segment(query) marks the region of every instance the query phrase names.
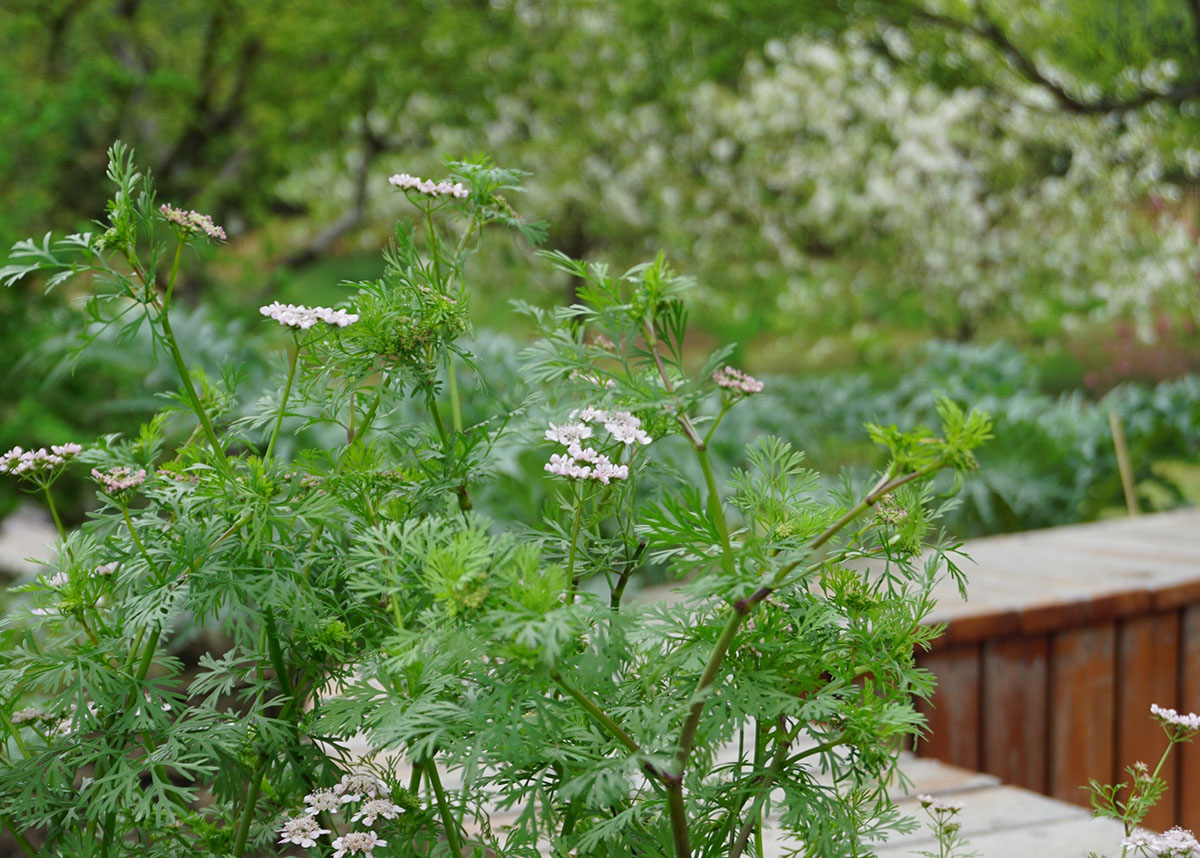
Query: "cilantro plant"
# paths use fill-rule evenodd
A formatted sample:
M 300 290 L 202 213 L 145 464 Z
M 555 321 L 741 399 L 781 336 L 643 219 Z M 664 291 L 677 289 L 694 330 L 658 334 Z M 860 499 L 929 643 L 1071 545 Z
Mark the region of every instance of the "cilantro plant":
M 910 827 L 886 796 L 903 740 L 922 729 L 912 702 L 933 685 L 912 655 L 937 633 L 925 624 L 935 579 L 960 572 L 935 522 L 948 503 L 930 485 L 937 472 L 969 470 L 990 421 L 942 399 L 939 428 L 868 427 L 891 458 L 872 483 L 828 494 L 786 438 L 758 438 L 746 448 L 743 467 L 719 474 L 707 452 L 726 415 L 763 388 L 718 351 L 697 370 L 684 346 L 686 281 L 660 259 L 619 274 L 551 252 L 545 260 L 578 280 L 578 304 L 551 312 L 524 306 L 544 334 L 525 354 L 529 398 L 466 423 L 459 389 L 479 378 L 469 346 L 469 262 L 484 230 L 503 226 L 540 239 L 508 202 L 521 176 L 483 161 L 451 163 L 443 182 L 399 174 L 390 181 L 417 209 L 416 225 L 398 229 L 380 280 L 357 284 L 344 309 L 270 304 L 261 312 L 284 338 L 278 386 L 254 404 L 241 399 L 238 366 L 211 378 L 188 364 L 172 328 L 174 283 L 194 243 L 225 239 L 210 217 L 160 204 L 126 148 L 113 146 L 109 173 L 117 192 L 96 232 L 18 244 L 0 278 L 9 283 L 38 272 L 51 287 L 76 276 L 89 292 L 87 334 L 116 324 L 127 338 L 144 327 L 177 367 L 179 388 L 137 437 L 6 457 L 0 469 L 42 493 L 65 468 L 92 468 L 98 505 L 82 529 L 63 533 L 55 560 L 27 590 L 32 608 L 11 615 L 2 666 L 0 820 L 29 857 L 276 854 L 277 844 L 323 856 L 761 856 L 768 817 L 808 856 L 862 855 L 891 829 Z M 550 480 L 557 499 L 540 518 L 500 528 L 477 503 L 505 437 L 543 457 L 530 479 Z M 226 643 L 186 663 L 174 643 L 200 625 L 219 629 Z M 668 569 L 680 582 L 670 598 L 634 597 L 642 569 Z M 690 469 L 657 452 L 668 445 L 695 455 Z M 303 428 L 321 443 L 297 449 L 290 441 Z

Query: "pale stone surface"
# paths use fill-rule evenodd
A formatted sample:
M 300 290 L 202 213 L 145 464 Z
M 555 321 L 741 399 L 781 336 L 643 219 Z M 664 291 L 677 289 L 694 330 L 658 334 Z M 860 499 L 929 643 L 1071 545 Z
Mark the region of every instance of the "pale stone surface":
M 31 558 L 44 561 L 53 557 L 54 547 L 58 534 L 50 518 L 36 507 L 25 505 L 0 521 L 0 575 L 22 579 L 33 578 L 41 568 Z

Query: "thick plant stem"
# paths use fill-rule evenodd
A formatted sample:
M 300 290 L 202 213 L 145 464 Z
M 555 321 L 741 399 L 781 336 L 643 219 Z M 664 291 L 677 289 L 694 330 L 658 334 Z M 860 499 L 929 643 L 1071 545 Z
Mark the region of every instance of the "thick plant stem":
M 691 858 L 690 837 L 683 791 L 682 777 L 675 781 L 667 784 L 668 806 L 675 858 Z
M 259 760 L 252 778 L 249 792 L 246 798 L 246 804 L 241 817 L 236 834 L 233 853 L 238 858 L 244 855 L 245 847 L 254 813 L 266 773 L 266 760 L 264 756 Z
M 65 530 L 58 513 L 48 485 L 42 485 L 43 492 L 60 537 L 60 539 L 66 539 Z
M 298 341 L 290 362 L 289 372 L 279 410 L 265 455 L 265 459 L 272 459 L 287 407 L 288 401 L 294 380 L 300 349 Z
M 458 832 L 458 827 L 451 812 L 434 760 L 429 758 L 423 764 L 427 779 L 434 792 L 436 801 L 451 853 L 457 858 L 464 858 Z
M 202 426 L 205 435 L 217 458 L 219 465 L 228 474 L 233 474 L 223 448 L 215 433 L 212 424 L 199 399 L 186 364 L 179 349 L 169 318 L 168 311 L 164 308 L 160 320 L 163 329 L 164 339 L 180 377 L 185 393 Z

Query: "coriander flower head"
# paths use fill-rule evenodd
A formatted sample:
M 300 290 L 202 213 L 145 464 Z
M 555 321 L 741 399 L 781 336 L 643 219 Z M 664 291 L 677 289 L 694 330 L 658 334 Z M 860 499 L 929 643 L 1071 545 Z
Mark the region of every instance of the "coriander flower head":
M 285 820 L 283 824 L 278 830 L 281 835 L 280 844 L 291 843 L 306 848 L 310 848 L 316 845 L 317 837 L 331 832 L 320 827 L 316 819 L 312 816 L 303 816 Z
M 605 411 L 592 406 L 571 412 L 570 422 L 560 425 L 551 423 L 543 438 L 566 447 L 566 453 L 553 453 L 543 470 L 554 475 L 576 480 L 592 479 L 609 486 L 612 480 L 627 480 L 629 473 L 628 465 L 615 463 L 605 454 L 591 447 L 584 447 L 582 442 L 595 437 L 591 423 L 601 423 L 612 440 L 626 446 L 647 445 L 653 440 L 641 427 L 641 420 L 628 411 Z
M 745 396 L 760 393 L 764 387 L 763 382 L 743 372 L 732 367 L 727 366 L 716 371 L 713 375 L 714 382 L 720 387 L 729 391 L 735 395 Z
M 341 858 L 348 854 L 354 855 L 359 854 L 371 856 L 375 846 L 387 846 L 387 841 L 381 839 L 372 831 L 366 832 L 352 832 L 335 839 L 332 844 L 335 850 L 333 858 Z
M 341 803 L 345 803 L 361 801 L 364 795 L 370 799 L 378 798 L 386 792 L 386 785 L 375 776 L 368 773 L 363 774 L 348 774 L 343 776 L 338 784 L 333 787 L 333 791 L 339 798 Z
M 283 326 L 306 330 L 321 322 L 341 328 L 358 321 L 359 315 L 347 313 L 345 310 L 322 307 L 307 307 L 303 305 L 285 305 L 277 301 L 259 308 L 261 314 L 274 320 Z
M 52 720 L 52 716 L 41 709 L 36 707 L 27 707 L 13 713 L 10 719 L 15 726 L 23 723 L 32 721 L 36 722 Z
M 1137 833 L 1123 841 L 1123 848 L 1134 850 L 1135 854 L 1157 858 L 1200 858 L 1200 845 L 1191 832 L 1177 826 L 1166 832 L 1159 834 L 1149 832 Z
M 118 466 L 104 472 L 94 468 L 91 472 L 91 476 L 101 485 L 103 492 L 111 496 L 116 496 L 134 490 L 145 482 L 147 475 L 146 469 L 142 468 L 135 471 L 126 466 Z
M 401 811 L 400 807 L 387 798 L 379 798 L 366 801 L 358 811 L 352 817 L 353 822 L 361 821 L 368 826 L 373 826 L 377 817 L 381 816 L 389 820 L 394 819 Z
M 179 209 L 164 203 L 159 209 L 167 222 L 185 237 L 191 237 L 203 233 L 213 240 L 225 241 L 227 237 L 224 229 L 213 222 L 211 216 L 188 210 Z
M 17 476 L 27 476 L 32 477 L 51 472 L 64 465 L 84 449 L 74 442 L 61 445 L 52 445 L 48 450 L 44 447 L 37 450 L 26 451 L 18 445 L 0 456 L 0 474 L 7 473 Z
M 394 175 L 389 178 L 389 184 L 403 191 L 415 191 L 423 195 L 434 198 L 445 196 L 450 196 L 461 199 L 470 195 L 468 190 L 461 182 L 451 183 L 447 181 L 435 182 L 431 180 L 424 179 L 404 173 Z
M 1179 727 L 1186 733 L 1194 733 L 1200 730 L 1200 715 L 1194 713 L 1182 714 L 1173 709 L 1161 707 L 1157 704 L 1152 704 L 1149 711 L 1166 727 Z
M 305 813 L 311 816 L 324 812 L 335 812 L 341 809 L 342 803 L 338 794 L 332 789 L 317 789 L 303 798 L 307 806 Z

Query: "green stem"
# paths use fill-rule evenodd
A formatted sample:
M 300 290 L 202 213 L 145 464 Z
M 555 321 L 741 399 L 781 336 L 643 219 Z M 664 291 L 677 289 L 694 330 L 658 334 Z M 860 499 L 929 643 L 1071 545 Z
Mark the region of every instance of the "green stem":
M 722 566 L 726 573 L 732 575 L 734 571 L 734 560 L 728 527 L 707 448 L 703 447 L 696 447 L 696 454 L 703 471 L 708 493 L 708 503 L 710 515 L 717 530 L 722 544 Z
M 42 488 L 49 508 L 61 539 L 66 539 L 65 531 L 49 489 L 49 485 L 43 484 Z
M 164 339 L 180 377 L 186 395 L 196 414 L 221 467 L 227 474 L 232 475 L 232 471 L 222 446 L 216 435 L 210 420 L 199 399 L 172 329 L 167 311 L 165 307 L 159 318 L 163 329 Z
M 641 749 L 637 742 L 610 716 L 593 701 L 565 680 L 558 671 L 551 671 L 550 675 L 552 680 L 558 685 L 584 709 L 588 714 L 631 751 L 635 753 L 641 753 Z
M 182 254 L 184 244 L 181 240 L 177 245 L 177 247 L 170 272 L 168 283 L 163 302 L 163 312 L 165 313 L 170 304 Z
M 152 559 L 140 538 L 137 534 L 133 524 L 126 505 L 122 504 L 121 508 L 124 519 L 131 537 L 143 557 L 146 561 L 150 570 L 154 573 L 156 579 L 160 577 L 157 566 Z
M 287 404 L 293 384 L 301 346 L 296 341 L 295 348 L 290 363 L 289 371 L 279 410 L 265 455 L 265 459 L 272 459 L 287 407 Z
M 463 434 L 463 424 L 456 369 L 455 368 L 453 352 L 447 352 L 448 391 L 450 399 L 452 423 L 455 433 Z
M 266 757 L 260 757 L 252 777 L 249 793 L 246 798 L 246 803 L 237 830 L 233 853 L 238 858 L 244 855 L 245 847 L 254 813 L 266 773 Z
M 434 792 L 436 801 L 451 853 L 457 858 L 464 858 L 458 832 L 458 827 L 454 819 L 447 801 L 444 789 L 437 771 L 436 762 L 432 759 L 427 759 L 424 763 L 426 777 Z
M 578 536 L 581 523 L 584 500 L 580 495 L 575 509 L 572 526 L 568 560 L 566 600 L 566 604 L 574 604 L 575 596 L 578 585 L 575 574 L 575 565 Z
M 348 440 L 351 443 L 356 440 L 364 434 L 372 423 L 381 402 L 382 396 L 387 384 L 387 378 L 385 374 L 380 382 L 375 396 L 368 410 L 364 416 L 358 428 L 352 431 Z
M 668 806 L 675 858 L 690 858 L 691 854 L 690 839 L 683 790 L 682 778 L 675 782 L 667 784 Z
M 25 854 L 31 858 L 35 858 L 37 851 L 26 837 L 18 828 L 10 817 L 6 814 L 0 816 L 0 820 L 13 838 Z

